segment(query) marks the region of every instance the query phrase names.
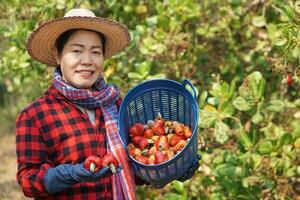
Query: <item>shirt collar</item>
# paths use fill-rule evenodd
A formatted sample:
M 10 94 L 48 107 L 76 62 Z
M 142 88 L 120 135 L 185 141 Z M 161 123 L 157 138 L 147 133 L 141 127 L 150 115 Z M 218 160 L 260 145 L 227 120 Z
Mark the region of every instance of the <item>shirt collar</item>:
M 46 96 L 51 96 L 56 99 L 65 100 L 67 100 L 67 98 L 63 95 L 54 87 L 53 82 L 45 93 Z

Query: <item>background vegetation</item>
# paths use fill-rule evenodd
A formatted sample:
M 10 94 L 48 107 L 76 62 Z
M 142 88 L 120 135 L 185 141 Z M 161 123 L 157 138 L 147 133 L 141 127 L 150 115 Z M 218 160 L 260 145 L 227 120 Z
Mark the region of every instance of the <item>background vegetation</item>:
M 121 87 L 123 97 L 131 87 L 145 80 L 159 77 L 172 79 L 180 82 L 184 79 L 189 79 L 197 89 L 200 116 L 199 125 L 199 151 L 202 155 L 201 166 L 193 178 L 183 183 L 175 181 L 159 191 L 163 195 L 157 196 L 157 190 L 151 187 L 139 187 L 138 194 L 140 199 L 206 199 L 216 200 L 231 199 L 249 199 L 287 200 L 300 198 L 300 114 L 299 83 L 300 70 L 299 66 L 300 56 L 300 0 L 282 0 L 166 0 L 162 1 L 146 0 L 104 0 L 100 1 L 62 0 L 49 1 L 43 0 L 7 0 L 0 3 L 0 105 L 1 135 L 13 135 L 16 115 L 26 105 L 44 92 L 51 81 L 53 69 L 34 61 L 27 55 L 25 45 L 30 32 L 43 22 L 51 18 L 63 16 L 66 11 L 75 7 L 91 8 L 98 16 L 113 18 L 127 25 L 132 35 L 132 42 L 127 49 L 106 62 L 105 75 L 108 81 Z

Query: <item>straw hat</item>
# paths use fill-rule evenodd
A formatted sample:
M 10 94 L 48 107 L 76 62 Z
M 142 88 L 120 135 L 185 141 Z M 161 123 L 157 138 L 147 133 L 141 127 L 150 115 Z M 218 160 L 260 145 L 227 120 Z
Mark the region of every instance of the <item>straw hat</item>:
M 63 18 L 58 18 L 47 22 L 39 26 L 30 36 L 27 43 L 27 50 L 31 57 L 36 60 L 42 63 L 53 66 L 57 65 L 56 60 L 54 55 L 55 49 L 56 41 L 60 35 L 66 31 L 73 29 L 84 29 L 93 30 L 102 33 L 106 38 L 104 59 L 108 58 L 125 48 L 130 41 L 130 36 L 127 27 L 117 22 L 110 19 L 97 17 L 95 15 L 92 11 L 84 9 L 73 9 L 67 12 Z

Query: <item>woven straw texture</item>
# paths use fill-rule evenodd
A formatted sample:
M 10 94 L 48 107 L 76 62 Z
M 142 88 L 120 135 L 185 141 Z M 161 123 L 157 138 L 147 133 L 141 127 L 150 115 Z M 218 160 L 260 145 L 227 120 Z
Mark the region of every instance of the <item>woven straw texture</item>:
M 27 50 L 30 56 L 34 59 L 42 63 L 53 66 L 57 65 L 56 60 L 54 54 L 55 44 L 58 37 L 64 32 L 71 29 L 82 29 L 93 30 L 102 33 L 106 39 L 104 60 L 105 59 L 109 58 L 118 52 L 125 48 L 130 41 L 130 35 L 128 31 L 127 27 L 115 21 L 109 19 L 97 17 L 87 17 L 78 16 L 74 17 L 70 17 L 58 18 L 47 22 L 38 27 L 31 35 L 27 43 Z

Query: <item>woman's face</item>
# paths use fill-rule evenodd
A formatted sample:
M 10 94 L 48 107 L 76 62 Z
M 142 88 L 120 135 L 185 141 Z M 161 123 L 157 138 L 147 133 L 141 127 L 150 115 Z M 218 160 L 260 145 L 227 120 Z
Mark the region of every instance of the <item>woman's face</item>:
M 62 76 L 64 80 L 74 87 L 81 89 L 87 89 L 91 90 L 92 85 L 96 82 L 97 78 L 101 75 L 104 60 L 103 55 L 103 50 L 100 36 L 96 32 L 85 30 L 76 30 L 70 37 L 63 49 L 61 55 L 58 55 L 57 59 L 61 67 Z

